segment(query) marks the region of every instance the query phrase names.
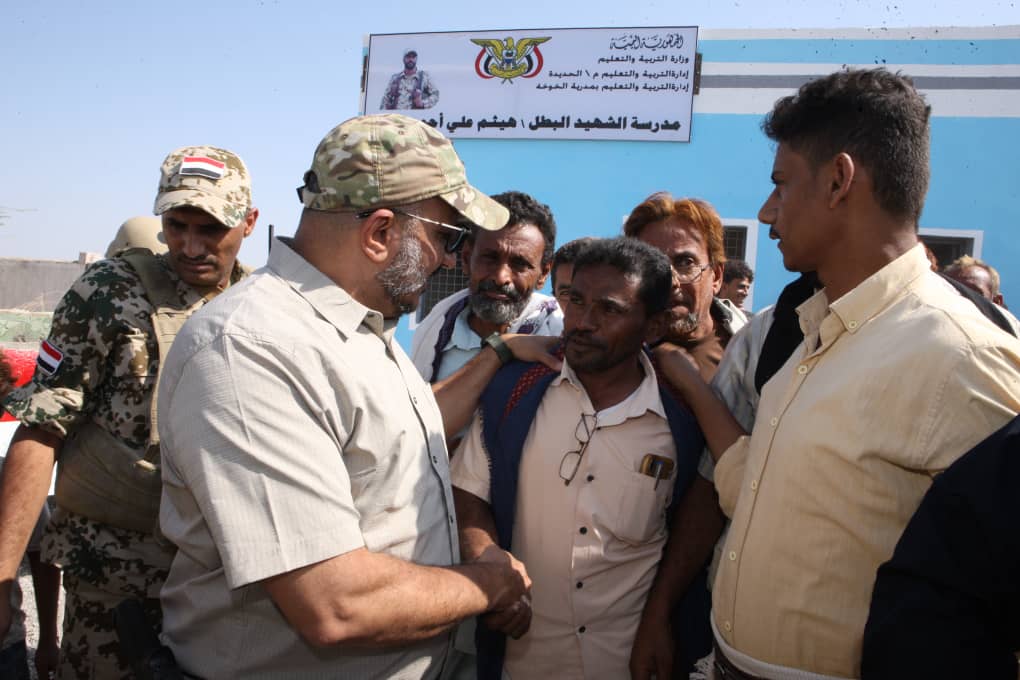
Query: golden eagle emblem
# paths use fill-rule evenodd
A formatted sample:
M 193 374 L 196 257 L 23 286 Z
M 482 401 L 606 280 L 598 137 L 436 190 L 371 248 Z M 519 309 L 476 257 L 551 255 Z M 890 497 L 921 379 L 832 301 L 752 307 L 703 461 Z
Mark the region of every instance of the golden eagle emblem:
M 501 41 L 495 38 L 471 38 L 472 42 L 482 47 L 475 61 L 476 74 L 485 79 L 500 78 L 506 83 L 517 77 L 534 77 L 539 73 L 543 65 L 543 57 L 537 46 L 551 39 L 548 37 L 535 37 L 521 38 L 515 42 L 514 37 L 507 37 Z

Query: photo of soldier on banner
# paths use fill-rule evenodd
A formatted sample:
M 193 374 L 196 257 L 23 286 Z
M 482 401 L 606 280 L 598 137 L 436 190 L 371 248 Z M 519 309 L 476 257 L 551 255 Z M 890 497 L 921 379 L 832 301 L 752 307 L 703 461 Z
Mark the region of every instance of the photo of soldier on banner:
M 525 29 L 500 31 L 370 35 L 363 94 L 363 113 L 401 110 L 439 129 L 450 138 L 561 139 L 661 141 L 689 142 L 697 45 L 697 27 L 666 27 L 658 28 L 582 29 Z M 428 68 L 423 70 L 418 54 L 427 55 Z M 395 63 L 402 63 L 403 71 L 392 72 Z M 440 101 L 438 84 L 442 83 L 443 97 Z

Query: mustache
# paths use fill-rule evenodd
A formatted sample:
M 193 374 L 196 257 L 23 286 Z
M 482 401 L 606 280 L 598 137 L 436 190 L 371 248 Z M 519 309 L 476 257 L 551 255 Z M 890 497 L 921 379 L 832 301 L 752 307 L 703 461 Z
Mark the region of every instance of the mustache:
M 688 296 L 684 289 L 676 285 L 673 289 L 669 302 L 670 308 L 681 305 L 690 306 L 694 304 L 694 300 Z
M 768 235 L 770 239 L 774 239 L 778 240 L 780 238 L 778 234 L 775 230 L 774 228 L 770 227 Z
M 478 293 L 495 292 L 505 295 L 513 302 L 519 302 L 522 298 L 522 294 L 510 283 L 502 285 L 497 284 L 493 281 L 487 280 L 481 282 L 478 287 Z
M 603 340 L 594 336 L 591 332 L 574 330 L 569 332 L 564 332 L 562 336 L 564 344 L 567 344 L 576 339 L 580 340 L 585 344 L 604 349 L 607 345 Z
M 198 265 L 205 264 L 214 265 L 216 262 L 215 257 L 209 256 L 189 257 L 183 254 L 178 254 L 176 257 L 177 260 L 185 263 Z

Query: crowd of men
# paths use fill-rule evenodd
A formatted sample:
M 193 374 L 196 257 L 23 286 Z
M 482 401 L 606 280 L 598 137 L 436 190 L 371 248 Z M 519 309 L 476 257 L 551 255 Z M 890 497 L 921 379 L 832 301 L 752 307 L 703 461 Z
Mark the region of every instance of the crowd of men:
M 135 600 L 185 678 L 683 678 L 706 656 L 716 679 L 1017 678 L 1019 550 L 1014 524 L 1019 467 L 1011 454 L 1020 430 L 1020 343 L 994 268 L 967 258 L 936 274 L 916 233 L 929 177 L 929 108 L 906 76 L 852 68 L 812 81 L 776 103 L 762 129 L 777 144 L 770 193 L 759 213 L 796 280 L 757 315 L 743 309 L 754 275 L 746 263 L 725 261 L 722 221 L 709 202 L 657 192 L 633 208 L 617 238 L 581 238 L 556 249 L 556 222 L 547 204 L 516 190 L 489 197 L 472 186 L 451 143 L 431 126 L 394 113 L 345 120 L 321 139 L 298 192 L 304 208 L 293 237 L 275 239 L 266 265 L 252 273 L 235 258 L 258 221 L 247 168 L 235 153 L 214 147 L 178 148 L 163 161 L 152 221 L 128 221 L 105 259 L 89 267 L 60 303 L 31 381 L 8 396 L 3 406 L 20 421 L 0 482 L 0 636 L 19 618 L 15 572 L 28 546 L 64 573 L 64 629 L 36 664 L 41 674 L 64 678 L 133 678 L 147 658 L 118 633 L 118 605 Z M 455 264 L 458 252 L 469 285 L 436 305 L 416 329 L 409 357 L 393 337 L 398 318 L 415 310 L 432 273 Z M 39 519 L 57 466 L 54 516 Z M 417 53 L 407 50 L 404 65 L 413 76 Z M 42 521 L 41 545 L 29 539 Z

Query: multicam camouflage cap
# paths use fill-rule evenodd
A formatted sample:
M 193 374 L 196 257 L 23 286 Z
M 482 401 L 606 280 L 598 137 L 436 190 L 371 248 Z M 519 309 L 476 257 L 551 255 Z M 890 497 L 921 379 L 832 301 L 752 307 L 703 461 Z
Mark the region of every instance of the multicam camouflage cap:
M 105 257 L 111 258 L 126 250 L 134 248 L 145 248 L 156 254 L 164 253 L 169 250 L 162 232 L 162 224 L 158 218 L 149 216 L 137 216 L 129 219 L 122 224 L 106 250 Z
M 173 208 L 187 206 L 200 209 L 208 213 L 228 227 L 233 228 L 243 225 L 251 204 L 250 176 L 242 159 L 230 151 L 210 146 L 192 146 L 178 149 L 170 153 L 163 162 L 157 196 L 154 207 L 154 214 L 159 215 Z
M 464 167 L 451 142 L 431 126 L 412 118 L 397 114 L 379 114 L 352 118 L 342 123 L 326 135 L 316 149 L 310 170 L 305 173 L 304 183 L 297 191 L 305 207 L 313 210 L 356 212 L 368 209 L 403 205 L 438 196 L 471 222 L 487 230 L 500 230 L 509 220 L 509 210 L 468 184 Z

